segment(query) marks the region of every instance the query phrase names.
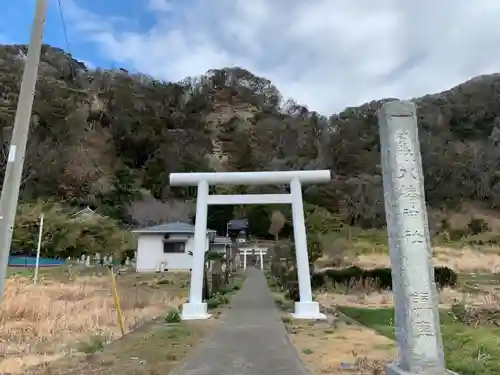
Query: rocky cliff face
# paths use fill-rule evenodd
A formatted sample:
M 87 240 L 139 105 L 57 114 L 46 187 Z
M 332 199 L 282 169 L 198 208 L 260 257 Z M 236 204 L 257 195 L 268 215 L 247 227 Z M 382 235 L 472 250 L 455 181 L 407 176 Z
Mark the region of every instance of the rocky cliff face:
M 368 226 L 379 225 L 383 217 L 376 112 L 383 101 L 376 101 L 329 116 L 321 115 L 293 102 L 283 103 L 280 93 L 269 81 L 240 68 L 212 70 L 199 77 L 190 78 L 178 83 L 159 82 L 145 75 L 131 74 L 123 70 L 90 70 L 60 50 L 44 45 L 25 170 L 23 195 L 25 199 L 50 198 L 81 204 L 99 205 L 104 195 L 116 188 L 118 180 L 147 192 L 160 200 L 189 197 L 192 192 L 167 187 L 168 175 L 171 171 L 226 170 L 265 170 L 331 168 L 336 177 L 330 185 L 308 189 L 305 196 L 309 201 L 333 211 L 346 211 L 350 221 Z M 500 202 L 500 152 L 497 147 L 500 136 L 500 79 L 498 75 L 478 77 L 443 93 L 428 95 L 417 100 L 428 200 L 435 207 L 455 207 L 473 201 L 494 209 Z M 0 140 L 4 145 L 10 139 L 26 46 L 0 46 Z M 5 146 L 0 157 L 0 177 L 5 166 Z

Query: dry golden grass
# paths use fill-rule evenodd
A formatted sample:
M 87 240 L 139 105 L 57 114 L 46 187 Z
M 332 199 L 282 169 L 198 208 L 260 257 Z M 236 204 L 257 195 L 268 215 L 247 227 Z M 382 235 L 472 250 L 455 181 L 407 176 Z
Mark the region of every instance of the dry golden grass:
M 436 266 L 447 266 L 459 273 L 485 272 L 492 273 L 500 272 L 500 254 L 493 252 L 483 252 L 469 248 L 465 248 L 460 250 L 441 247 L 435 247 L 434 252 L 433 261 Z M 391 266 L 388 254 L 372 253 L 358 255 L 352 263 L 363 268 L 387 267 Z
M 360 285 L 358 289 L 356 286 L 349 289 L 348 293 L 334 292 L 318 293 L 315 297 L 320 304 L 328 308 L 335 308 L 335 306 L 342 306 L 364 308 L 389 308 L 393 307 L 393 295 L 391 291 L 386 291 L 370 290 Z M 498 291 L 481 289 L 476 291 L 466 292 L 460 290 L 449 288 L 444 288 L 439 293 L 439 308 L 448 309 L 459 302 L 471 306 L 483 306 L 500 302 L 500 295 Z
M 493 274 L 500 273 L 500 249 L 488 248 L 475 249 L 468 247 L 460 249 L 436 246 L 434 249 L 433 262 L 435 266 L 446 266 L 452 269 L 463 277 L 471 277 L 479 275 L 488 276 L 480 284 L 477 291 L 446 288 L 440 292 L 440 307 L 447 308 L 458 302 L 465 302 L 470 305 L 482 305 L 492 300 L 500 300 L 500 291 L 496 282 L 491 281 Z M 347 294 L 343 291 L 326 293 L 318 295 L 318 300 L 327 306 L 340 305 L 355 307 L 393 307 L 392 292 L 371 290 L 362 286 L 350 288 Z M 388 254 L 378 253 L 366 253 L 347 259 L 344 266 L 355 265 L 367 269 L 382 267 L 390 267 L 390 259 Z M 325 269 L 332 268 L 327 266 L 319 269 Z
M 73 351 L 78 344 L 97 336 L 108 342 L 121 336 L 117 321 L 109 277 L 77 277 L 74 282 L 44 281 L 37 285 L 33 285 L 31 280 L 23 277 L 14 277 L 7 280 L 4 298 L 0 306 L 0 353 L 4 354 L 0 361 L 0 373 L 19 373 L 25 368 L 49 360 L 53 360 Z M 145 285 L 136 284 L 131 275 L 122 277 L 119 283 L 120 302 L 124 318 L 126 331 L 130 331 L 142 323 L 164 314 L 170 308 L 176 307 L 183 302 L 184 297 L 178 293 L 168 292 L 162 284 L 156 288 Z
M 429 216 L 433 216 L 434 221 L 438 222 L 444 219 L 446 219 L 451 229 L 466 229 L 472 218 L 481 219 L 487 222 L 488 226 L 494 231 L 500 231 L 500 220 L 498 217 L 498 212 L 494 209 L 489 208 L 485 206 L 483 208 L 475 202 L 474 204 L 463 202 L 461 205 L 460 210 L 456 211 L 436 211 L 431 209 L 429 212 Z

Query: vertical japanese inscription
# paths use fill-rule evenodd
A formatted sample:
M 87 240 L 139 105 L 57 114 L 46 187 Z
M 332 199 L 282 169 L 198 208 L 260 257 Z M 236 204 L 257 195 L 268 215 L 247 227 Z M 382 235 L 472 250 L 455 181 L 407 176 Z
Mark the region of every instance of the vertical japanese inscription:
M 384 189 L 388 222 L 388 234 L 390 238 L 390 253 L 395 285 L 396 331 L 400 355 L 397 367 L 411 373 L 442 373 L 444 365 L 436 302 L 432 287 L 433 276 L 429 262 L 430 243 L 427 228 L 427 218 L 416 121 L 414 104 L 401 102 L 385 103 L 379 115 L 381 126 L 381 144 L 386 146 L 382 160 L 384 172 Z
M 428 292 L 415 292 L 411 293 L 409 297 L 410 297 L 411 308 L 414 309 L 425 309 L 430 307 L 431 306 L 431 302 L 430 295 Z
M 421 213 L 422 212 L 418 209 L 418 205 L 416 203 L 410 202 L 409 201 L 408 207 L 403 208 L 403 209 L 402 213 L 404 217 L 414 218 L 418 217 Z
M 400 197 L 405 199 L 407 201 L 417 202 L 421 202 L 422 197 L 418 187 L 413 184 L 408 184 L 404 182 L 403 181 L 400 185 L 401 194 Z
M 413 148 L 413 144 L 411 134 L 408 130 L 403 131 L 396 131 L 394 134 L 394 139 L 396 146 L 396 150 L 395 157 L 396 155 L 397 175 L 397 179 L 410 178 L 415 181 L 418 181 L 418 171 L 417 166 L 415 160 L 415 153 Z
M 410 295 L 410 305 L 412 321 L 411 325 L 414 339 L 424 336 L 432 337 L 436 335 L 436 329 L 434 325 L 432 303 L 431 305 L 430 294 L 423 292 L 418 292 Z
M 394 138 L 396 142 L 397 148 L 397 152 L 403 154 L 401 155 L 409 156 L 413 156 L 414 154 L 412 144 L 411 134 L 409 130 L 405 130 L 403 131 L 396 131 L 394 134 Z
M 412 326 L 413 328 L 413 337 L 416 338 L 424 336 L 434 337 L 436 334 L 434 326 L 431 321 L 427 320 L 422 320 L 418 321 L 415 321 Z
M 405 229 L 403 235 L 404 239 L 410 243 L 413 244 L 424 244 L 425 242 L 425 235 L 423 231 L 422 230 L 414 229 Z

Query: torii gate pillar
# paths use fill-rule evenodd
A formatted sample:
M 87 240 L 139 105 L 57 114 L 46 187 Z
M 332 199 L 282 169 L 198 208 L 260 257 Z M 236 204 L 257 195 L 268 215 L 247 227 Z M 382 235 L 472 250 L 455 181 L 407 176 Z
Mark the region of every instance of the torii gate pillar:
M 196 220 L 195 225 L 193 260 L 189 296 L 188 302 L 183 305 L 181 317 L 184 320 L 193 320 L 206 319 L 210 317 L 207 311 L 207 304 L 202 301 L 203 273 L 206 242 L 207 220 L 207 208 L 209 204 L 222 205 L 255 204 L 292 204 L 292 212 L 299 287 L 300 301 L 295 303 L 295 310 L 292 316 L 297 319 L 326 319 L 325 315 L 320 312 L 319 304 L 312 300 L 312 293 L 302 195 L 302 184 L 315 183 L 325 183 L 331 181 L 331 174 L 329 170 L 320 170 L 316 171 L 238 172 L 208 173 L 170 173 L 170 185 L 175 186 L 197 186 Z M 218 184 L 231 185 L 257 185 L 288 184 L 290 188 L 290 194 L 261 194 L 239 195 L 209 195 L 209 186 Z

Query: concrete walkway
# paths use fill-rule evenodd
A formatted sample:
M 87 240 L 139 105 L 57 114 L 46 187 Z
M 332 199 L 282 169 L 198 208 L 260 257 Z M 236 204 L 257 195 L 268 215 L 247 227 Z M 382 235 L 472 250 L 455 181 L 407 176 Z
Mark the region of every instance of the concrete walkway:
M 242 288 L 232 299 L 231 307 L 219 323 L 214 333 L 193 350 L 182 365 L 170 374 L 174 375 L 304 375 L 308 373 L 300 361 L 298 353 L 289 341 L 286 331 L 281 320 L 281 316 L 276 307 L 262 272 L 251 268 L 247 270 L 248 276 Z

